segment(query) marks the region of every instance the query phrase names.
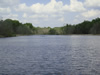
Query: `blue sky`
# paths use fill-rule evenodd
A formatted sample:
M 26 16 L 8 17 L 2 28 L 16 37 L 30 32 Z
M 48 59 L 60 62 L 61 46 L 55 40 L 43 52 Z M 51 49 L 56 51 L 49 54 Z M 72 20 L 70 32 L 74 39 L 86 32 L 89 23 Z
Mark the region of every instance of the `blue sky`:
M 10 19 L 18 20 L 23 23 L 29 22 L 33 24 L 35 26 L 46 27 L 50 26 L 51 27 L 58 27 L 62 26 L 66 24 L 76 24 L 81 22 L 85 20 L 90 20 L 94 19 L 98 17 L 100 17 L 100 0 L 0 0 L 0 17 L 3 17 L 3 19 L 12 18 Z

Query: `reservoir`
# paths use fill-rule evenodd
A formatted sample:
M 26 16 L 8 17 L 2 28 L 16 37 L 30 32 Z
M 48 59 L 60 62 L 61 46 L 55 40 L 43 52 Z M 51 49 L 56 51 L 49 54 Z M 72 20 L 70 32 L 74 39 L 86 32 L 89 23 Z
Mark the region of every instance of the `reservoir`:
M 30 36 L 20 36 L 16 37 L 0 38 L 0 75 L 100 75 L 100 36 L 96 35 L 34 35 Z

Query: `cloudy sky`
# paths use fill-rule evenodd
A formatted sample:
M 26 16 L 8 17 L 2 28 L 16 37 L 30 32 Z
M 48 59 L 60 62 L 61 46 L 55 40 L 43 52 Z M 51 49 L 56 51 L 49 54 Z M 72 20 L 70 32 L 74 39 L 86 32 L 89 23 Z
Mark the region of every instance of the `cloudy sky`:
M 51 27 L 57 27 L 65 25 L 66 23 L 71 24 L 76 24 L 81 22 L 85 20 L 91 20 L 95 18 L 100 17 L 100 0 L 0 0 L 0 19 L 2 16 L 4 20 L 5 19 L 9 18 L 18 20 L 23 23 L 29 22 L 33 24 L 35 26 L 46 27 L 50 26 Z

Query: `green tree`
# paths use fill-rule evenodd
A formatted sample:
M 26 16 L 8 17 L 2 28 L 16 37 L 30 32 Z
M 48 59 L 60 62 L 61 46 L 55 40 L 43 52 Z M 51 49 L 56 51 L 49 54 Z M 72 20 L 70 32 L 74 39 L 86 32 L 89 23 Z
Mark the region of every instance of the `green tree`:
M 14 35 L 12 25 L 12 23 L 10 19 L 7 19 L 7 20 L 0 22 L 0 35 L 2 35 L 6 37 L 13 36 Z
M 32 34 L 31 30 L 26 26 L 22 25 L 21 25 L 17 28 L 16 32 L 17 30 L 17 34 L 28 35 L 28 34 Z
M 57 33 L 55 29 L 53 28 L 52 27 L 49 31 L 49 34 L 52 35 L 56 35 Z

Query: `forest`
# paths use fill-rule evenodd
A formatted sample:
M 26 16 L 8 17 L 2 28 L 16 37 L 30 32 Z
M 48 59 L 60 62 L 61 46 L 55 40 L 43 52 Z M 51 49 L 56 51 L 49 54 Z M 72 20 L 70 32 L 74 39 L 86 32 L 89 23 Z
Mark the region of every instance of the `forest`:
M 78 34 L 100 34 L 100 18 L 95 18 L 97 19 L 93 19 L 92 21 L 85 21 L 81 23 L 72 25 L 73 24 L 66 24 L 65 26 L 59 27 L 53 27 L 55 28 L 47 27 L 36 27 L 31 24 L 33 23 L 25 23 L 23 24 L 17 20 L 8 19 L 4 20 L 0 20 L 0 37 L 8 37 L 22 35 L 63 35 Z

